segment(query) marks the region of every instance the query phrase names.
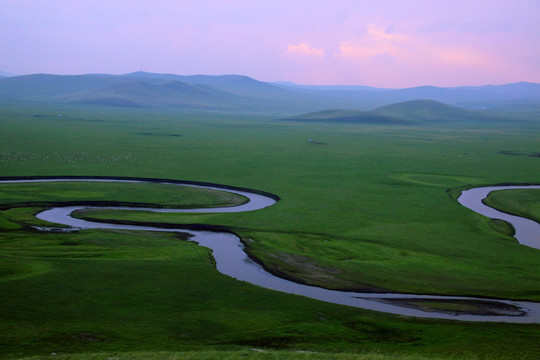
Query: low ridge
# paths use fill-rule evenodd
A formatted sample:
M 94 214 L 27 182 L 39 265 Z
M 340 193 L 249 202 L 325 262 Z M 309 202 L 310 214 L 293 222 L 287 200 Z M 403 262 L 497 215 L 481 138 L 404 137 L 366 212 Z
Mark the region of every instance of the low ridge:
M 433 100 L 427 100 L 415 100 L 396 103 L 374 109 L 374 112 L 391 116 L 397 116 L 401 118 L 413 120 L 460 120 L 478 116 L 476 112 L 463 109 Z
M 284 120 L 297 121 L 339 122 L 356 123 L 387 124 L 411 124 L 411 122 L 391 115 L 388 115 L 371 111 L 349 110 L 327 110 L 302 114 Z

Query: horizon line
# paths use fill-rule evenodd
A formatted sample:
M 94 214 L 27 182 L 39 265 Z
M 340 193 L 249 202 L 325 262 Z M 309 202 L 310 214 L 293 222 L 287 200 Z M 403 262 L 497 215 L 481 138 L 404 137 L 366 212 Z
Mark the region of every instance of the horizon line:
M 391 90 L 407 89 L 423 87 L 450 88 L 476 87 L 497 86 L 501 86 L 519 84 L 531 84 L 540 85 L 540 82 L 522 80 L 510 82 L 498 83 L 487 83 L 480 85 L 456 85 L 448 86 L 427 84 L 402 87 L 380 87 L 371 85 L 359 84 L 314 84 L 296 83 L 289 80 L 278 80 L 272 81 L 260 80 L 254 77 L 248 75 L 231 73 L 223 74 L 206 74 L 202 73 L 188 74 L 180 74 L 168 72 L 154 72 L 138 70 L 130 72 L 117 74 L 113 73 L 96 72 L 69 74 L 61 74 L 42 72 L 35 73 L 17 74 L 9 72 L 0 71 L 0 78 L 8 78 L 24 76 L 42 75 L 61 76 L 126 76 L 139 73 L 158 75 L 168 75 L 184 77 L 201 76 L 217 77 L 230 76 L 235 76 L 246 77 L 256 81 L 274 85 L 274 84 L 287 86 L 288 83 L 290 86 L 307 87 L 324 87 L 347 88 L 353 88 L 358 87 L 378 89 Z

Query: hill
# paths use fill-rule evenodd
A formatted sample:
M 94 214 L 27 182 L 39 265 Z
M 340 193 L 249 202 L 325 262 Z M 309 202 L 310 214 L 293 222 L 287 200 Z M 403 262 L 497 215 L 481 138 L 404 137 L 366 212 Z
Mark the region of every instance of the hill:
M 409 101 L 397 103 L 377 108 L 374 111 L 382 114 L 404 118 L 404 119 L 428 121 L 433 120 L 456 120 L 485 119 L 489 117 L 482 113 L 463 109 L 432 100 L 412 100 L 414 101 Z
M 508 120 L 512 117 L 511 113 L 501 113 L 485 111 L 471 111 L 432 100 L 413 100 L 411 101 L 401 102 L 388 105 L 377 108 L 371 111 L 349 110 L 327 110 L 308 113 L 298 115 L 284 119 L 291 121 L 332 122 L 364 123 L 369 124 L 402 125 L 418 125 L 422 124 L 427 125 L 442 122 L 454 122 L 459 123 L 466 122 L 470 122 Z
M 135 107 L 175 107 L 191 109 L 248 111 L 282 113 L 289 113 L 316 109 L 317 104 L 324 100 L 320 96 L 305 94 L 281 88 L 243 76 L 232 75 L 220 76 L 208 76 L 204 75 L 184 76 L 169 74 L 134 73 L 125 75 L 89 74 L 85 75 L 60 75 L 38 74 L 4 78 L 0 78 L 0 100 L 17 100 L 84 104 L 108 106 Z M 331 106 L 335 103 L 326 101 Z
M 412 122 L 390 115 L 379 113 L 372 111 L 344 110 L 326 110 L 316 112 L 298 115 L 284 120 L 296 121 L 327 122 L 367 123 L 370 124 L 411 124 Z
M 191 85 L 177 81 L 150 82 L 133 79 L 128 79 L 119 82 L 115 82 L 98 88 L 58 97 L 58 98 L 68 102 L 87 104 L 132 107 L 144 107 L 173 106 L 187 108 L 206 108 L 208 109 L 234 107 L 236 98 L 226 93 L 201 85 Z
M 187 84 L 196 85 L 203 85 L 220 90 L 243 96 L 247 94 L 251 97 L 260 96 L 264 97 L 273 96 L 283 96 L 291 93 L 291 91 L 282 89 L 269 83 L 259 81 L 247 76 L 239 75 L 220 75 L 216 76 L 206 75 L 187 75 L 187 76 L 171 74 L 156 74 L 144 72 L 136 72 L 124 75 L 130 77 L 146 79 L 160 79 L 174 81 L 179 81 Z
M 369 109 L 394 103 L 422 99 L 433 100 L 466 108 L 486 108 L 497 107 L 502 103 L 510 101 L 519 102 L 526 98 L 528 102 L 540 101 L 540 84 L 523 82 L 501 85 L 469 86 L 453 87 L 422 86 L 400 89 L 375 88 L 363 86 L 326 86 L 300 85 L 284 82 L 280 82 L 275 85 L 282 87 L 314 94 L 322 94 L 329 97 L 354 100 L 358 104 L 365 106 L 371 105 Z
M 485 109 L 505 107 L 505 111 L 534 111 L 540 101 L 540 84 L 520 83 L 496 86 L 443 88 L 426 86 L 404 89 L 383 89 L 364 86 L 306 86 L 283 82 L 279 83 L 268 83 L 241 75 L 192 75 L 158 74 L 143 72 L 136 72 L 122 75 L 95 74 L 77 75 L 60 75 L 40 74 L 6 77 L 0 77 L 0 101 L 31 101 L 86 104 L 104 106 L 133 107 L 172 107 L 190 109 L 259 112 L 289 116 L 300 113 L 309 113 L 331 109 L 371 110 L 375 108 L 377 113 L 357 113 L 352 115 L 334 114 L 328 116 L 347 121 L 363 121 L 396 122 L 387 118 L 380 118 L 381 114 L 407 119 L 426 119 L 442 112 L 445 119 L 455 119 L 473 115 L 462 109 L 440 106 L 434 109 L 433 104 L 416 104 L 414 111 L 406 106 L 385 108 L 386 105 L 420 99 L 436 101 L 468 108 Z
M 110 75 L 90 75 L 70 76 L 42 74 L 33 74 L 0 79 L 0 98 L 16 98 L 49 99 L 54 96 L 70 94 L 104 86 L 115 81 L 115 77 Z

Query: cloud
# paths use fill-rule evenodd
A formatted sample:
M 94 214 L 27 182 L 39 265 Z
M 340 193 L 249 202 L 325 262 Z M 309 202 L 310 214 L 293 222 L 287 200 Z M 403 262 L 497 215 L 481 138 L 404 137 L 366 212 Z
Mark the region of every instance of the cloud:
M 379 59 L 384 55 L 387 59 L 391 58 L 396 62 L 413 64 L 436 63 L 442 66 L 460 65 L 479 66 L 485 66 L 492 62 L 489 56 L 478 47 L 457 45 L 452 44 L 448 41 L 441 41 L 440 37 L 428 37 L 413 33 L 398 33 L 393 27 L 389 28 L 380 27 L 375 25 L 370 25 L 364 35 L 340 42 L 339 52 L 334 55 L 337 59 L 354 62 L 372 59 Z
M 297 45 L 289 45 L 285 53 L 288 54 L 296 55 L 315 56 L 324 56 L 325 52 L 324 53 L 324 49 L 320 49 L 314 48 L 309 45 L 306 43 L 301 43 Z
M 342 59 L 367 58 L 383 54 L 387 54 L 394 57 L 398 57 L 403 56 L 403 47 L 410 43 L 410 39 L 405 35 L 397 33 L 393 27 L 389 32 L 387 27 L 386 29 L 372 24 L 367 29 L 363 35 L 340 43 L 339 52 L 335 56 Z
M 418 33 L 414 28 L 404 29 L 401 25 L 386 27 L 371 23 L 362 34 L 357 34 L 344 41 L 339 42 L 339 48 L 334 52 L 333 57 L 341 70 L 353 75 L 362 82 L 369 85 L 374 84 L 391 87 L 430 84 L 434 83 L 436 78 L 438 84 L 449 86 L 469 83 L 472 78 L 479 79 L 484 82 L 498 72 L 503 72 L 505 68 L 505 62 L 504 57 L 494 51 L 485 34 L 479 34 L 458 36 L 454 33 L 440 33 L 436 34 Z

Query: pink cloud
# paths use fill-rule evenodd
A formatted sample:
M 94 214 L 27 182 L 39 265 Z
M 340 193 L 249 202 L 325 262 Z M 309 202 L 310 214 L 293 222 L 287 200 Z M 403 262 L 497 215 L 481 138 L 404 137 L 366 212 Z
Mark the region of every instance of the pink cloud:
M 301 43 L 297 45 L 289 45 L 285 53 L 288 54 L 297 55 L 318 56 L 324 56 L 325 52 L 324 49 L 320 49 L 314 48 L 309 45 L 306 43 Z
M 364 79 L 364 83 L 371 84 L 380 84 L 384 86 L 402 86 L 419 85 L 429 83 L 435 78 L 446 85 L 459 85 L 458 81 L 465 82 L 473 75 L 478 78 L 482 74 L 495 73 L 504 66 L 502 56 L 496 56 L 493 52 L 492 47 L 486 46 L 485 35 L 478 34 L 473 37 L 469 35 L 465 42 L 462 36 L 454 34 L 429 34 L 416 32 L 412 29 L 407 31 L 400 31 L 393 27 L 391 31 L 386 27 L 370 24 L 366 31 L 338 44 L 340 49 L 334 54 L 334 58 L 347 72 L 356 74 Z M 443 75 L 451 73 L 455 74 L 447 77 Z M 363 73 L 367 67 L 369 72 Z M 404 79 L 401 85 L 399 79 Z

